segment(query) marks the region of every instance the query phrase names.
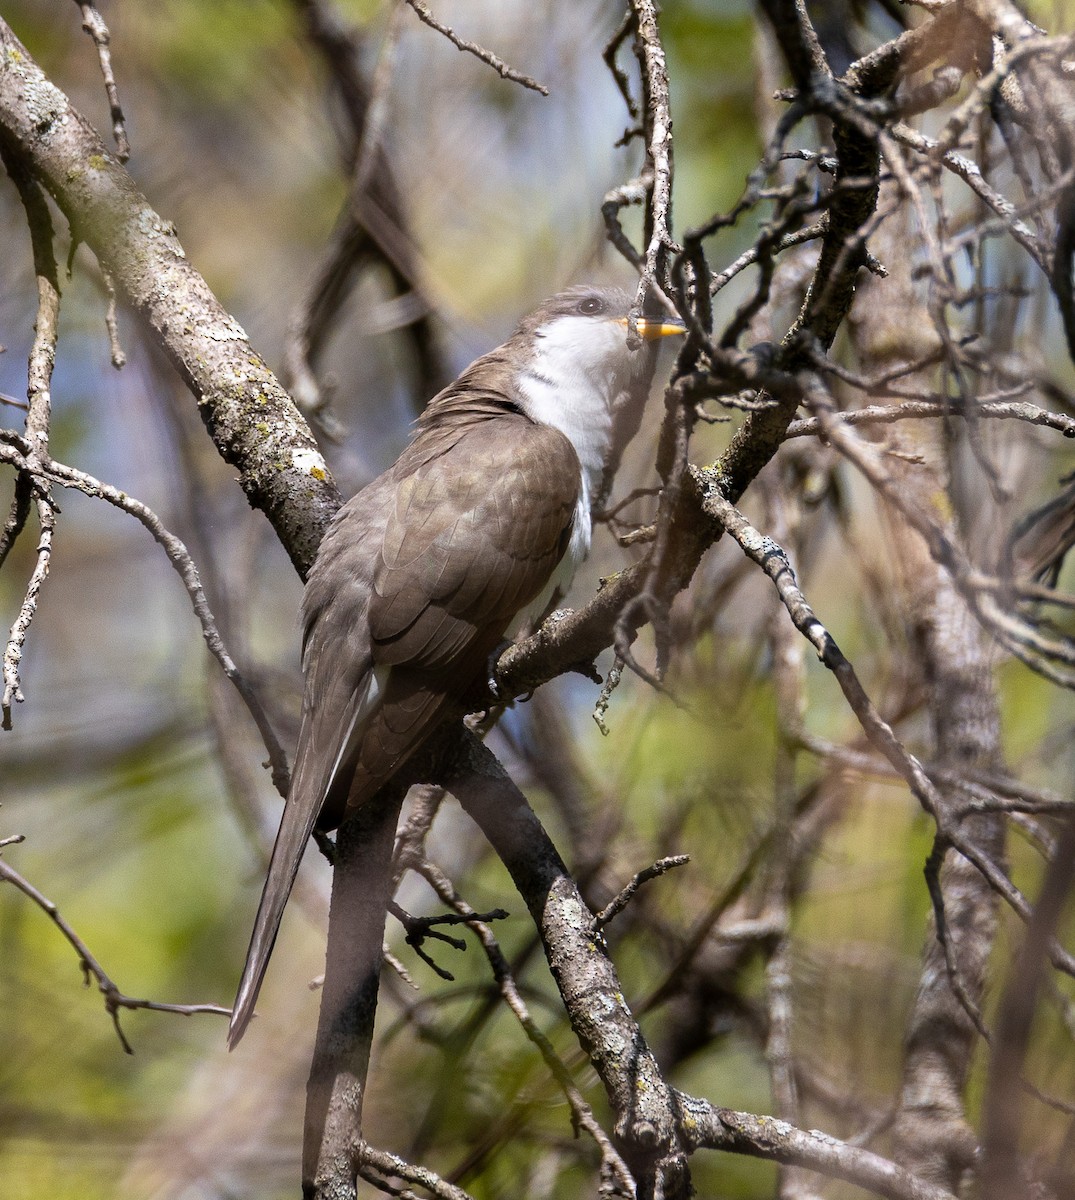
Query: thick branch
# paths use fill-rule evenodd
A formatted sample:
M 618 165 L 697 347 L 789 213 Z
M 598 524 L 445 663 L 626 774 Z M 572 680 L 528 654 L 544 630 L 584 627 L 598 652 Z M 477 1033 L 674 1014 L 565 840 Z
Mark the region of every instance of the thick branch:
M 540 931 L 550 965 L 573 1028 L 605 1088 L 614 1113 L 616 1144 L 634 1174 L 641 1195 L 688 1196 L 689 1184 L 676 1130 L 674 1098 L 626 1002 L 614 967 L 594 929 L 594 921 L 571 876 L 527 801 L 483 744 L 468 735 L 443 781 L 481 828 L 509 870 Z
M 89 245 L 121 294 L 146 321 L 196 397 L 202 417 L 222 457 L 240 471 L 240 482 L 252 506 L 266 512 L 300 574 L 306 575 L 324 529 L 339 504 L 339 494 L 305 422 L 236 321 L 223 309 L 201 276 L 188 261 L 172 226 L 155 212 L 113 155 L 108 153 L 94 129 L 42 72 L 5 22 L 0 22 L 0 135 L 57 202 L 71 223 L 73 236 Z
M 390 785 L 358 810 L 340 829 L 336 845 L 324 981 L 314 1053 L 308 1083 L 302 1171 L 304 1195 L 324 1200 L 346 1200 L 354 1197 L 361 1152 L 361 1119 L 376 1011 L 385 917 L 392 887 L 392 845 L 404 790 Z
M 919 1179 L 890 1161 L 866 1150 L 851 1146 L 821 1132 L 800 1130 L 780 1120 L 716 1107 L 677 1092 L 684 1135 L 693 1149 L 704 1147 L 739 1153 L 808 1168 L 830 1177 L 844 1179 L 890 1200 L 954 1200 L 952 1194 L 942 1188 Z

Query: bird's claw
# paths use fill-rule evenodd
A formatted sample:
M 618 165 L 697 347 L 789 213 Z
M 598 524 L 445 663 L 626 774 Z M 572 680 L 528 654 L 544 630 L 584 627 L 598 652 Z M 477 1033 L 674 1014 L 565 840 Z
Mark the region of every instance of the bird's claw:
M 500 658 L 505 651 L 512 646 L 513 642 L 507 639 L 502 639 L 490 654 L 487 663 L 487 674 L 486 685 L 491 696 L 498 703 L 506 702 L 510 698 L 504 695 L 497 681 L 497 666 Z

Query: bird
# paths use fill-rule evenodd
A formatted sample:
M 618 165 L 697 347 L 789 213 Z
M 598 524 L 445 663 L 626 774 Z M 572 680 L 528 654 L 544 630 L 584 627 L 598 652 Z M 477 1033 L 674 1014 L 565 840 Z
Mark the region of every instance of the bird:
M 488 676 L 490 658 L 521 616 L 532 627 L 560 600 L 590 545 L 593 504 L 605 496 L 624 446 L 637 430 L 653 370 L 656 339 L 685 331 L 674 319 L 638 319 L 634 339 L 628 329 L 632 296 L 619 289 L 577 284 L 546 301 L 524 319 L 507 342 L 476 360 L 425 406 L 409 443 L 394 464 L 343 505 L 326 532 L 308 577 L 302 605 L 304 690 L 294 768 L 231 1018 L 227 1040 L 233 1049 L 248 1026 L 303 852 L 315 828 L 329 832 L 381 788 Z

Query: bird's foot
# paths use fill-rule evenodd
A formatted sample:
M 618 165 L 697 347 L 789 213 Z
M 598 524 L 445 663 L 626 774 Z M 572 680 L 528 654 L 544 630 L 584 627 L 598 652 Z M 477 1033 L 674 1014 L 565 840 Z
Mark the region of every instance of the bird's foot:
M 505 910 L 496 909 L 486 913 L 446 914 L 436 917 L 414 917 L 393 901 L 389 909 L 403 926 L 406 933 L 405 940 L 436 974 L 446 981 L 453 982 L 455 977 L 448 971 L 438 965 L 423 947 L 425 940 L 429 938 L 443 942 L 452 948 L 464 952 L 467 946 L 464 940 L 443 932 L 436 927 L 442 925 L 452 926 L 464 924 L 474 921 L 488 922 L 505 919 L 509 915 Z
M 514 644 L 510 639 L 502 639 L 488 656 L 486 674 L 486 685 L 490 694 L 497 703 L 507 703 L 510 698 L 503 695 L 497 681 L 497 666 L 500 658 L 506 650 Z

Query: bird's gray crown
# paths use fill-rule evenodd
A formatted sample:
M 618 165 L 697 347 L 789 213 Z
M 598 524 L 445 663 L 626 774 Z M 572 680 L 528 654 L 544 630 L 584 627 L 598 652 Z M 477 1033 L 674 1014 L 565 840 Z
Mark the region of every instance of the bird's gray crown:
M 632 297 L 624 289 L 583 284 L 570 287 L 546 300 L 520 322 L 515 334 L 532 335 L 543 326 L 560 317 L 577 316 L 600 319 L 626 319 L 632 303 Z

